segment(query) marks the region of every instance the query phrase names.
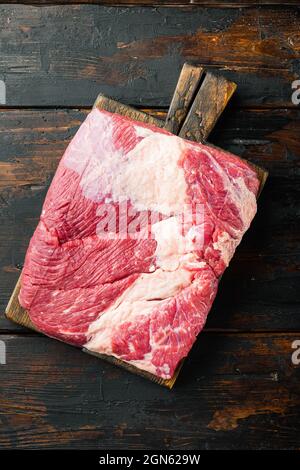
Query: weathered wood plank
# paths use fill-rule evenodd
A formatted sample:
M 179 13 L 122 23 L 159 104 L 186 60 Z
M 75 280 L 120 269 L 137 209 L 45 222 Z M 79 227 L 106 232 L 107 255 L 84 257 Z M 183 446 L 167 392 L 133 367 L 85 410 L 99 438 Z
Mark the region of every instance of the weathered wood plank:
M 178 134 L 181 126 L 182 125 L 191 106 L 204 72 L 203 68 L 191 64 L 185 63 L 182 68 L 168 111 L 165 122 L 165 128 L 174 134 Z
M 0 446 L 16 448 L 86 448 L 151 449 L 209 449 L 294 448 L 299 447 L 298 427 L 299 423 L 300 399 L 296 389 L 300 378 L 300 367 L 292 364 L 292 342 L 300 337 L 295 334 L 226 334 L 201 334 L 173 391 L 167 390 L 98 360 L 71 347 L 44 337 L 32 337 L 1 335 L 0 340 L 6 344 L 6 365 L 0 365 L 1 384 L 5 384 L 1 391 L 0 414 Z
M 217 8 L 147 8 L 143 7 L 121 8 L 111 8 L 98 5 L 68 5 L 37 7 L 22 5 L 1 5 L 0 10 L 0 77 L 6 84 L 6 101 L 8 106 L 91 106 L 97 94 L 101 92 L 125 103 L 135 105 L 168 106 L 182 65 L 186 61 L 192 61 L 218 72 L 238 84 L 238 91 L 234 101 L 237 105 L 270 106 L 293 106 L 291 100 L 291 83 L 299 77 L 300 43 L 299 29 L 300 9 L 296 7 L 273 8 L 275 7 L 237 9 Z
M 236 89 L 236 84 L 227 80 L 223 77 L 216 76 L 210 73 L 207 73 L 201 86 L 195 98 L 188 114 L 179 133 L 180 137 L 200 142 L 204 142 L 214 127 L 217 121 L 226 107 L 228 102 Z
M 196 6 L 230 7 L 235 8 L 247 6 L 281 5 L 298 5 L 298 0 L 287 0 L 283 1 L 277 0 L 239 0 L 236 2 L 231 2 L 227 0 L 152 0 L 79 0 L 72 0 L 72 4 L 99 4 L 109 6 L 151 6 L 155 7 L 164 6 L 186 7 L 191 5 Z M 65 4 L 67 0 L 22 0 L 23 4 L 47 5 L 48 4 Z M 15 3 L 15 0 L 0 0 L 0 4 L 4 3 L 5 4 Z
M 300 128 L 300 110 L 241 110 L 235 113 L 225 111 L 226 116 L 222 117 L 210 139 L 214 143 L 270 170 L 270 176 L 259 202 L 259 210 L 253 225 L 240 246 L 233 261 L 223 277 L 217 299 L 208 321 L 208 327 L 244 330 L 291 329 L 300 329 L 299 284 L 299 267 L 300 222 L 298 209 L 300 198 L 299 182 L 300 146 L 299 140 Z M 0 215 L 3 228 L 0 232 L 0 311 L 3 313 L 20 272 L 29 240 L 37 223 L 47 188 L 59 160 L 70 139 L 87 114 L 87 110 L 1 110 L 0 115 L 0 131 L 3 144 L 0 148 Z M 0 315 L 0 328 L 15 331 L 16 327 Z M 164 118 L 165 113 L 153 112 L 158 118 Z
M 108 111 L 112 113 L 117 113 L 135 120 L 139 121 L 159 127 L 164 127 L 165 122 L 162 120 L 156 118 L 150 114 L 144 113 L 144 112 L 130 106 L 123 104 L 101 94 L 99 94 L 95 102 L 93 107 Z
M 1 196 L 8 197 L 11 192 L 14 198 L 17 192 L 32 191 L 41 185 L 45 185 L 56 168 L 57 163 L 68 143 L 89 111 L 83 110 L 10 110 L 1 109 L 0 114 L 0 131 L 5 145 L 0 146 L 0 155 L 1 167 L 0 180 Z M 300 110 L 236 110 L 232 109 L 224 112 L 210 138 L 211 142 L 237 154 L 248 160 L 261 165 L 270 171 L 271 177 L 289 177 L 300 176 L 299 167 L 300 143 L 298 138 L 300 131 Z M 164 119 L 166 114 L 162 111 L 147 110 L 160 119 Z

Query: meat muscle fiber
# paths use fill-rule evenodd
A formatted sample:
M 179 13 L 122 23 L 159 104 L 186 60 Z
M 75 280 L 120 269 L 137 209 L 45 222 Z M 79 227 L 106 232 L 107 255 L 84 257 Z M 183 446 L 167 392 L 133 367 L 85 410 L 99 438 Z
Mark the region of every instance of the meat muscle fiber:
M 111 355 L 163 378 L 171 378 L 180 360 L 186 356 L 204 325 L 216 293 L 219 279 L 229 262 L 256 212 L 256 200 L 259 184 L 256 172 L 246 163 L 233 155 L 208 146 L 187 141 L 156 127 L 131 120 L 120 115 L 94 109 L 88 116 L 69 145 L 59 165 L 44 203 L 39 223 L 30 242 L 21 279 L 20 304 L 27 309 L 34 325 L 45 334 L 98 353 Z

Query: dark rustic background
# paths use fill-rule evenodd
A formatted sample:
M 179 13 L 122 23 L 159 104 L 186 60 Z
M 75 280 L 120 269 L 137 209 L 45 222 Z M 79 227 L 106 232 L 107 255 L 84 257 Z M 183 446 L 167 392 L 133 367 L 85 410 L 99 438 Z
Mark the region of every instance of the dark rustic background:
M 292 342 L 300 338 L 300 185 L 300 106 L 293 105 L 291 82 L 300 77 L 300 9 L 295 2 L 256 2 L 195 1 L 163 0 L 160 9 L 146 0 L 112 2 L 76 2 L 66 5 L 46 5 L 46 1 L 36 1 L 37 6 L 0 4 L 0 79 L 6 83 L 7 97 L 0 110 L 0 305 L 0 337 L 7 347 L 7 365 L 0 365 L 0 448 L 55 448 L 182 449 L 300 448 L 300 367 L 292 364 Z M 148 110 L 162 118 L 165 114 L 182 65 L 185 60 L 196 62 L 237 82 L 238 90 L 209 140 L 268 169 L 270 176 L 259 202 L 259 212 L 221 283 L 219 293 L 205 329 L 189 357 L 174 389 L 169 391 L 62 344 L 16 326 L 4 318 L 4 310 L 20 272 L 29 239 L 35 227 L 47 188 L 60 157 L 100 91 L 125 102 Z

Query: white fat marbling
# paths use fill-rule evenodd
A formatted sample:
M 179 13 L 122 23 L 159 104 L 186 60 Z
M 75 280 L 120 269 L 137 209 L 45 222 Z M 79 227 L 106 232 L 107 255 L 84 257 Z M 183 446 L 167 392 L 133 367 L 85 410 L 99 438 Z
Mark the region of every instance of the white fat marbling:
M 116 202 L 131 201 L 136 210 L 150 210 L 168 214 L 181 211 L 185 201 L 187 188 L 183 169 L 177 165 L 182 155 L 184 142 L 175 136 L 161 134 L 145 128 L 133 125 L 133 129 L 136 134 L 137 140 L 136 146 L 126 154 L 112 146 L 114 129 L 110 116 L 101 113 L 97 110 L 93 110 L 77 132 L 66 152 L 63 161 L 64 165 L 81 175 L 80 185 L 85 196 L 90 199 L 97 201 L 105 195 L 110 195 L 112 201 Z
M 112 354 L 112 348 L 111 341 L 115 328 L 125 322 L 135 321 L 139 318 L 150 316 L 153 309 L 167 301 L 191 284 L 195 273 L 206 264 L 202 261 L 198 261 L 196 255 L 192 251 L 192 240 L 188 237 L 183 237 L 180 232 L 180 224 L 175 216 L 159 222 L 152 227 L 153 234 L 157 242 L 155 254 L 156 262 L 156 268 L 153 272 L 141 274 L 135 282 L 117 299 L 115 303 L 100 315 L 90 326 L 88 332 L 89 342 L 84 346 L 90 350 Z M 151 371 L 151 361 L 144 359 L 138 363 L 144 369 Z

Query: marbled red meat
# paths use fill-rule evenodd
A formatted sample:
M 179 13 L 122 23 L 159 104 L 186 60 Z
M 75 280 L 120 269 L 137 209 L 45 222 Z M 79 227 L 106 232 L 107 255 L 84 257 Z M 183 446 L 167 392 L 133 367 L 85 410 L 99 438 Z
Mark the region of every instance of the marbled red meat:
M 171 378 L 181 358 L 186 356 L 203 327 L 217 291 L 218 282 L 256 212 L 256 199 L 259 183 L 256 173 L 250 166 L 235 156 L 212 147 L 186 141 L 154 126 L 142 124 L 119 115 L 93 109 L 69 145 L 60 163 L 47 195 L 38 226 L 31 240 L 27 253 L 21 281 L 20 304 L 27 309 L 35 326 L 48 335 L 102 354 L 112 355 L 163 378 Z

